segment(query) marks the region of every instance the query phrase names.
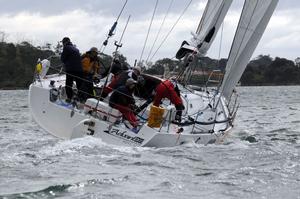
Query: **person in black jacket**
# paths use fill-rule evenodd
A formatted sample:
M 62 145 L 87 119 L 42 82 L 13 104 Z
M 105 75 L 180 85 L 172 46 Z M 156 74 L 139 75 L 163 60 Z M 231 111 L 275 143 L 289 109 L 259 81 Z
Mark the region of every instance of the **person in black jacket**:
M 118 61 L 120 60 L 114 59 L 111 66 L 111 70 L 110 72 L 113 76 L 112 75 L 111 81 L 108 85 L 103 88 L 103 92 L 101 93 L 101 97 L 104 98 L 106 98 L 110 92 L 111 93 L 115 87 L 116 83 L 117 85 L 119 75 L 124 71 L 126 71 L 129 69 Z M 100 76 L 105 77 L 109 75 L 109 68 L 107 71 Z
M 135 107 L 135 101 L 133 97 L 133 93 L 136 83 L 136 81 L 131 78 L 129 78 L 126 82 L 125 86 L 121 86 L 116 89 L 112 94 L 110 97 L 109 101 L 109 105 L 113 108 L 118 109 L 122 114 L 125 119 L 128 120 L 131 125 L 135 128 L 138 126 L 138 122 L 133 110 Z
M 114 75 L 114 78 L 112 78 L 111 82 L 105 87 L 101 96 L 103 98 L 107 97 L 109 93 L 118 88 L 121 86 L 125 85 L 126 81 L 131 78 L 132 79 L 136 81 L 137 81 L 139 77 L 141 74 L 141 69 L 140 67 L 136 67 L 125 71 L 121 71 L 117 74 L 119 75 Z
M 107 77 L 109 75 L 109 71 L 114 75 L 112 76 L 117 76 L 124 71 L 127 71 L 129 69 L 127 65 L 122 63 L 116 58 L 114 58 L 111 65 L 111 71 L 110 68 L 106 68 L 104 71 L 100 72 L 102 78 Z
M 71 100 L 73 97 L 73 88 L 72 90 L 73 85 L 73 81 L 75 81 L 78 92 L 79 101 L 82 95 L 81 90 L 82 81 L 83 77 L 83 71 L 81 63 L 81 56 L 79 50 L 73 45 L 68 37 L 64 37 L 62 41 L 63 45 L 63 51 L 61 55 L 61 60 L 64 64 L 65 71 L 66 73 L 66 81 L 65 85 L 66 85 L 67 102 L 71 102 Z

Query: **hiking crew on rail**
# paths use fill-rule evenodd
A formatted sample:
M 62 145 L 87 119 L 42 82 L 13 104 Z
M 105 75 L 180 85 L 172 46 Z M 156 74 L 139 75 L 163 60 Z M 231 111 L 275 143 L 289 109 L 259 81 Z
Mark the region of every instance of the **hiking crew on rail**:
M 113 108 L 118 109 L 126 120 L 128 120 L 134 132 L 138 125 L 138 121 L 135 115 L 145 108 L 153 101 L 153 105 L 159 107 L 163 98 L 167 98 L 176 108 L 176 113 L 175 120 L 181 121 L 182 112 L 185 108 L 182 101 L 176 80 L 164 80 L 148 75 L 141 73 L 141 68 L 137 67 L 130 69 L 121 64 L 119 60 L 114 59 L 111 65 L 112 68 L 109 70 L 113 75 L 109 84 L 103 88 L 102 94 L 100 99 L 102 100 L 108 96 L 113 91 L 109 99 L 109 105 Z M 100 61 L 98 57 L 98 50 L 95 46 L 81 56 L 78 49 L 73 45 L 68 37 L 62 39 L 63 47 L 63 51 L 61 55 L 61 59 L 64 64 L 66 73 L 66 93 L 67 97 L 66 102 L 71 102 L 73 95 L 73 81 L 76 81 L 76 85 L 78 92 L 78 97 L 81 102 L 85 102 L 87 98 L 97 97 L 94 93 L 94 82 L 99 83 L 101 77 L 109 76 L 107 70 L 100 76 Z M 146 103 L 140 107 L 136 107 L 133 95 L 145 99 Z

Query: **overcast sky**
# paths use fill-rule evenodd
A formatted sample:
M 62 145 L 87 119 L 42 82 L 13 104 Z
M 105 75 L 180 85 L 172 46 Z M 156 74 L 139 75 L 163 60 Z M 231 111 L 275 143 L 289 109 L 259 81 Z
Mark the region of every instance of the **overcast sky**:
M 50 43 L 55 44 L 65 36 L 69 36 L 82 53 L 94 46 L 99 48 L 106 37 L 109 29 L 115 20 L 125 0 L 53 0 L 49 1 L 37 0 L 0 0 L 0 31 L 4 31 L 7 35 L 6 40 L 12 42 L 20 42 L 24 40 L 29 41 L 35 45 L 42 45 L 46 43 Z M 293 60 L 300 56 L 299 48 L 300 44 L 300 0 L 279 0 L 279 3 L 261 41 L 254 54 L 255 57 L 260 54 L 268 54 L 275 58 L 275 56 L 284 57 Z M 140 59 L 141 53 L 156 0 L 128 0 L 128 3 L 120 19 L 116 34 L 110 41 L 105 53 L 110 54 L 114 51 L 115 47 L 113 44 L 115 40 L 119 40 L 129 14 L 132 16 L 123 39 L 123 46 L 120 50 L 128 59 L 129 63 L 133 64 L 134 59 Z M 191 5 L 178 23 L 175 28 L 152 61 L 165 57 L 173 58 L 183 40 L 190 40 L 191 36 L 190 33 L 195 31 L 199 22 L 207 0 L 193 0 Z M 220 33 L 216 38 L 214 43 L 207 55 L 213 58 L 227 57 L 242 7 L 243 0 L 234 0 L 229 12 L 224 23 L 223 39 L 220 47 Z M 159 0 L 158 9 L 154 19 L 147 46 L 144 53 L 143 59 L 147 59 L 149 52 L 171 0 Z M 174 0 L 172 6 L 155 48 L 161 43 L 162 39 L 169 31 L 190 0 Z

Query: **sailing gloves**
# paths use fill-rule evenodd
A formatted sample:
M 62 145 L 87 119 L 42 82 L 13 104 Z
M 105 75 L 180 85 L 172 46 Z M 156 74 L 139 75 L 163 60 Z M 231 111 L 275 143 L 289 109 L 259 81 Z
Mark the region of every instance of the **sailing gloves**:
M 182 111 L 185 109 L 184 105 L 181 104 L 179 105 L 174 106 L 176 107 L 176 112 L 175 119 L 176 121 L 181 122 Z

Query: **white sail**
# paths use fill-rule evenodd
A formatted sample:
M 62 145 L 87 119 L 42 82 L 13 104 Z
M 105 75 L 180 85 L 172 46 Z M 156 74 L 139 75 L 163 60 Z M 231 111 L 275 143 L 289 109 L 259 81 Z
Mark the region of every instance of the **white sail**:
M 193 39 L 193 44 L 197 47 L 200 54 L 200 55 L 204 56 L 207 52 L 211 45 L 220 27 L 223 22 L 225 17 L 232 2 L 232 0 L 209 0 L 207 3 L 203 16 L 200 22 L 196 31 L 196 34 Z
M 278 0 L 245 0 L 244 6 L 231 49 L 228 60 L 226 68 L 226 72 L 224 78 L 220 91 L 223 96 L 229 99 L 232 92 L 239 80 L 247 65 L 258 43 L 262 36 L 278 2 Z
M 192 39 L 190 45 L 188 42 L 184 41 L 179 51 L 177 52 L 176 57 L 179 59 L 183 58 L 186 54 L 194 51 L 198 52 L 198 56 L 205 56 L 213 41 L 225 17 L 232 2 L 232 0 L 208 0 L 207 4 L 197 29 Z

